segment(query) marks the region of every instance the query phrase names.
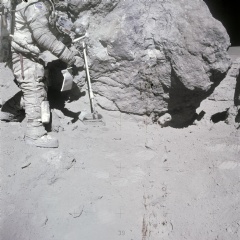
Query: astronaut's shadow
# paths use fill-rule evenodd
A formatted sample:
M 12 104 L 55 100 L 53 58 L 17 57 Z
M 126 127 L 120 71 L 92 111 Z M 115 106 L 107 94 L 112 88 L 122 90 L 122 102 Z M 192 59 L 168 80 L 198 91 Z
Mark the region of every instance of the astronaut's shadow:
M 57 109 L 61 111 L 65 116 L 72 118 L 72 123 L 76 122 L 78 119 L 79 115 L 81 112 L 82 111 L 74 112 L 64 107 L 66 102 L 71 102 L 77 100 L 81 97 L 85 96 L 86 94 L 86 92 L 81 92 L 78 87 L 77 84 L 73 83 L 73 87 L 71 91 L 62 92 L 57 89 L 53 88 L 54 87 L 49 87 L 48 92 L 48 99 L 50 106 L 51 109 Z
M 61 72 L 61 70 L 66 69 L 67 65 L 63 62 L 59 60 L 57 60 L 48 64 L 48 66 L 50 85 L 48 88 L 48 99 L 50 106 L 51 109 L 57 109 L 61 111 L 65 116 L 72 118 L 72 123 L 76 122 L 78 119 L 79 115 L 82 111 L 76 112 L 71 111 L 65 107 L 65 103 L 75 101 L 82 97 L 86 95 L 85 91 L 81 92 L 79 88 L 76 83 L 73 82 L 73 85 L 71 90 L 63 92 L 61 92 L 61 88 L 63 83 L 63 76 Z

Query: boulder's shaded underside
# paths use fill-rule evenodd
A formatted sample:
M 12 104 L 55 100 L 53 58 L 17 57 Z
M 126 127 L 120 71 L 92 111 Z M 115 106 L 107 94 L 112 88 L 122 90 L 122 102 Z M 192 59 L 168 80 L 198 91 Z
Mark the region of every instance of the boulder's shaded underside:
M 76 24 L 84 24 L 89 34 L 88 51 L 90 62 L 90 72 L 93 83 L 93 88 L 100 106 L 109 110 L 118 110 L 129 113 L 141 115 L 145 114 L 159 116 L 167 112 L 173 116 L 172 124 L 185 124 L 192 119 L 196 109 L 202 100 L 207 97 L 224 77 L 231 64 L 227 51 L 230 41 L 226 31 L 221 23 L 213 18 L 203 0 L 188 0 L 126 1 L 122 0 L 100 1 L 76 1 L 81 12 Z

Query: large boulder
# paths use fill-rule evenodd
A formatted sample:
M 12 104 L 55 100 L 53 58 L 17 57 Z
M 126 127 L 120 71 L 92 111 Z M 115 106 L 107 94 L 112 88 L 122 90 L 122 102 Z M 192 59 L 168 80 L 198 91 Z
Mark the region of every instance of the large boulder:
M 231 63 L 227 50 L 230 45 L 229 36 L 221 23 L 213 18 L 206 4 L 201 0 L 169 0 L 147 1 L 127 1 L 121 0 L 99 1 L 75 1 L 80 13 L 75 25 L 85 25 L 89 34 L 88 53 L 90 60 L 90 72 L 93 82 L 93 88 L 100 106 L 109 110 L 115 110 L 140 115 L 153 113 L 159 116 L 169 111 L 173 118 L 173 123 L 184 124 L 191 120 L 202 99 L 212 92 L 215 87 L 224 77 Z

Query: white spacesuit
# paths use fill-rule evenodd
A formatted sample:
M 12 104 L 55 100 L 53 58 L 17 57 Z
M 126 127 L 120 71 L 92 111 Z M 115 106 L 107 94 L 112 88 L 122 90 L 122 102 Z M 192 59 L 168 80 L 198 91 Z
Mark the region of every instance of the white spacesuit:
M 30 0 L 26 2 L 24 1 L 17 5 L 15 15 L 15 20 L 14 33 L 12 43 L 12 63 L 14 75 L 23 94 L 23 103 L 27 119 L 27 126 L 25 134 L 25 143 L 41 147 L 58 147 L 58 140 L 47 134 L 41 120 L 41 105 L 44 100 L 47 100 L 47 87 L 44 75 L 44 68 L 39 59 L 41 52 L 47 50 L 69 65 L 75 65 L 78 67 L 83 65 L 83 60 L 78 57 L 54 36 L 49 27 L 49 20 L 50 12 L 46 1 Z

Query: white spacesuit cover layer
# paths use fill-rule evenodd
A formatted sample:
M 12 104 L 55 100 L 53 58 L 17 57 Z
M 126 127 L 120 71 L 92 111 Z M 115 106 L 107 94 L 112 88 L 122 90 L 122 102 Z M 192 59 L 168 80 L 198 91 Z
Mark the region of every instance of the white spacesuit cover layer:
M 15 21 L 15 25 L 12 48 L 13 71 L 17 81 L 23 93 L 24 105 L 27 118 L 27 129 L 25 135 L 25 137 L 33 139 L 38 139 L 47 133 L 41 121 L 41 103 L 47 100 L 47 88 L 44 75 L 44 67 L 38 60 L 38 53 L 47 50 L 49 51 L 63 61 L 71 65 L 75 62 L 75 56 L 62 42 L 58 41 L 51 31 L 49 25 L 49 18 L 50 14 L 49 10 L 43 1 L 30 0 L 26 3 L 25 1 L 16 6 Z M 23 47 L 27 52 L 20 51 Z M 37 51 L 31 51 L 31 49 L 35 49 Z M 17 44 L 20 48 L 16 48 Z

